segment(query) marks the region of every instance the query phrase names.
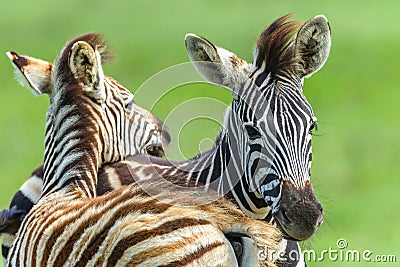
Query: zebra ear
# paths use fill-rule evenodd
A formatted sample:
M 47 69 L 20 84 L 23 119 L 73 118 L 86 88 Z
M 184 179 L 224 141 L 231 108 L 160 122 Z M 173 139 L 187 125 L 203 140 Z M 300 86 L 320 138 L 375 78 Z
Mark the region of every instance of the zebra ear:
M 207 80 L 218 85 L 231 88 L 234 86 L 233 82 L 238 74 L 240 67 L 245 65 L 246 62 L 237 57 L 236 55 L 231 52 L 216 46 L 206 39 L 202 37 L 192 34 L 186 34 L 185 40 L 186 48 L 190 59 L 200 74 Z
M 300 60 L 296 67 L 297 73 L 302 77 L 308 77 L 319 70 L 325 63 L 329 55 L 331 43 L 331 36 L 330 27 L 327 19 L 324 15 L 319 15 L 308 21 L 301 27 L 295 38 L 295 51 L 295 57 Z
M 15 233 L 14 230 L 17 230 L 20 226 L 23 219 L 26 216 L 27 212 L 26 210 L 18 210 L 16 205 L 9 209 L 4 209 L 0 211 L 0 233 L 11 233 L 11 234 Z
M 83 85 L 83 93 L 96 100 L 105 101 L 104 75 L 101 64 L 101 58 L 100 53 L 96 50 L 88 43 L 84 41 L 78 41 L 72 46 L 69 61 L 69 67 L 75 78 L 79 80 Z
M 25 87 L 31 90 L 34 95 L 40 95 L 45 94 L 52 95 L 51 74 L 52 64 L 48 62 L 42 60 L 27 56 L 22 56 L 13 51 L 6 52 L 6 54 L 9 58 L 15 70 L 16 77 L 20 84 Z

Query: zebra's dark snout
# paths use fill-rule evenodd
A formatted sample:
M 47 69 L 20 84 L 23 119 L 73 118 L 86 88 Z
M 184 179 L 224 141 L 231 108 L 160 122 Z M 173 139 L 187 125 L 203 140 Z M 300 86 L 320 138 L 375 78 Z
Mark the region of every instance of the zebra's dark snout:
M 299 240 L 299 241 L 308 239 L 317 229 L 322 223 L 324 218 L 323 207 L 317 199 L 311 184 L 308 180 L 304 186 L 299 188 L 293 185 L 292 183 L 285 181 L 282 186 L 281 199 L 278 209 L 274 214 L 274 217 L 287 239 Z

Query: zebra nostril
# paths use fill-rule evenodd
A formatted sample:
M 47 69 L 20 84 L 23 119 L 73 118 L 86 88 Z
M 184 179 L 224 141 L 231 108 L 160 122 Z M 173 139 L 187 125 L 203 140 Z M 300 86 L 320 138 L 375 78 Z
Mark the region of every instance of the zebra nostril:
M 282 209 L 280 210 L 282 222 L 287 225 L 292 223 L 292 222 L 288 216 L 286 210 L 284 209 Z

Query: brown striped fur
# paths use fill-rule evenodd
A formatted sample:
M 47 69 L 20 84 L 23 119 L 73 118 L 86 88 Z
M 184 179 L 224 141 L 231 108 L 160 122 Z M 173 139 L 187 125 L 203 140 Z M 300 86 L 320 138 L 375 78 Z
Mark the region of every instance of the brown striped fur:
M 250 219 L 228 201 L 223 199 L 206 204 L 217 197 L 211 193 L 205 195 L 199 192 L 174 191 L 169 188 L 170 184 L 158 180 L 148 181 L 140 186 L 136 184 L 124 187 L 93 199 L 85 200 L 74 194 L 63 194 L 57 193 L 49 199 L 43 199 L 31 211 L 37 217 L 24 223 L 33 223 L 34 228 L 39 228 L 37 232 L 25 237 L 35 244 L 31 251 L 35 251 L 29 265 L 41 262 L 40 266 L 84 266 L 92 259 L 91 266 L 135 266 L 141 262 L 145 266 L 159 266 L 163 264 L 174 266 L 204 266 L 207 259 L 209 266 L 227 266 L 235 257 L 224 234 L 233 233 L 246 235 L 254 239 L 261 248 L 268 247 L 272 252 L 276 249 L 279 233 L 275 228 L 261 221 Z M 135 245 L 139 252 L 133 251 L 123 264 L 120 257 Z M 160 235 L 167 241 L 164 245 L 158 245 Z M 271 262 L 264 262 L 259 266 L 273 266 Z M 90 239 L 89 233 L 99 233 Z M 195 246 L 194 252 L 189 250 L 190 245 Z M 152 196 L 147 195 L 146 191 L 152 191 Z M 81 246 L 77 251 L 75 246 Z M 69 240 L 65 244 L 62 240 Z M 87 240 L 82 243 L 82 238 Z M 30 254 L 28 249 L 25 253 Z

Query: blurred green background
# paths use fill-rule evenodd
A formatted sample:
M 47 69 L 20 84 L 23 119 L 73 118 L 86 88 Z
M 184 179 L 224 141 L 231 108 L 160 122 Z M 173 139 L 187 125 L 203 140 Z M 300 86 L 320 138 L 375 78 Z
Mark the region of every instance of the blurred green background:
M 247 61 L 251 61 L 254 42 L 264 27 L 281 15 L 294 12 L 294 19 L 306 20 L 320 13 L 327 15 L 331 25 L 333 42 L 330 56 L 324 68 L 305 82 L 305 93 L 319 120 L 319 130 L 313 140 L 313 152 L 312 181 L 318 196 L 325 208 L 325 222 L 315 236 L 302 244 L 305 249 L 313 249 L 318 253 L 328 248 L 337 249 L 336 241 L 343 237 L 348 243 L 347 249 L 373 252 L 372 257 L 379 254 L 397 255 L 397 263 L 384 263 L 348 262 L 329 260 L 326 255 L 324 262 L 310 262 L 308 266 L 398 266 L 400 259 L 400 137 L 400 90 L 398 81 L 400 56 L 400 24 L 398 20 L 400 1 L 293 1 L 162 1 L 80 0 L 62 1 L 19 1 L 1 0 L 0 7 L 0 76 L 2 87 L 0 95 L 0 208 L 7 207 L 12 196 L 33 169 L 42 162 L 45 114 L 48 104 L 47 97 L 34 98 L 30 92 L 18 85 L 13 76 L 13 70 L 4 53 L 10 49 L 52 62 L 66 41 L 80 34 L 93 31 L 103 33 L 111 49 L 117 56 L 115 63 L 105 67 L 105 71 L 133 91 L 154 74 L 172 65 L 189 61 L 184 48 L 184 34 L 191 32 L 202 35 L 215 43 L 232 51 Z M 171 128 L 183 128 L 179 136 L 173 132 L 174 142 L 169 153 L 172 158 L 190 157 L 210 146 L 209 138 L 214 139 L 219 130 L 219 123 L 213 120 L 199 119 L 184 124 L 166 120 Z M 162 119 L 166 119 L 176 106 L 195 97 L 213 98 L 220 101 L 214 112 L 222 120 L 221 103 L 230 104 L 229 92 L 209 85 L 195 84 L 177 87 L 162 98 L 151 111 Z M 158 96 L 154 89 L 147 94 L 142 91 L 136 102 L 147 108 Z M 195 103 L 191 107 L 200 114 L 202 109 L 213 109 L 213 104 Z M 176 154 L 178 144 L 183 155 Z

